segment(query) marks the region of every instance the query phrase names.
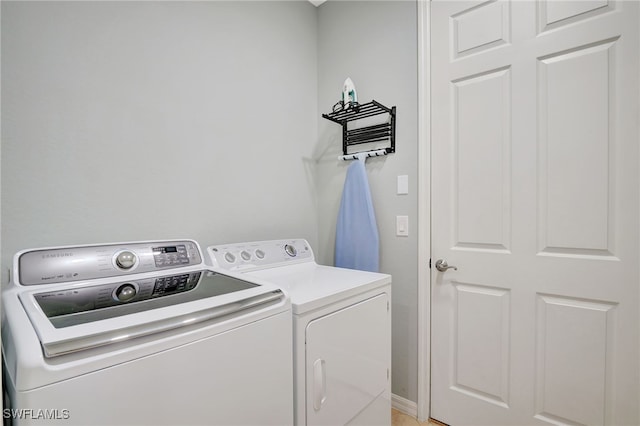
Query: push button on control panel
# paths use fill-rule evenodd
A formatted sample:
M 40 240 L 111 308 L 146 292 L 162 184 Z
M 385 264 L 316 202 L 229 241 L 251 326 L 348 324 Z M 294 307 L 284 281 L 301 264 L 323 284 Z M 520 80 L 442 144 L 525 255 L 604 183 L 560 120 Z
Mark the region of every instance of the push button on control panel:
M 174 246 L 155 247 L 152 249 L 156 267 L 165 267 L 187 265 L 190 263 L 189 254 L 185 245 L 178 245 Z

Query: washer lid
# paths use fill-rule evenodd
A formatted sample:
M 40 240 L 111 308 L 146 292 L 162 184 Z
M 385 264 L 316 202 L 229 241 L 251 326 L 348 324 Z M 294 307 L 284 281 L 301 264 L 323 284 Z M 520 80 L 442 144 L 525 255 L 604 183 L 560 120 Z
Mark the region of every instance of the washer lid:
M 50 357 L 78 351 L 177 328 L 244 311 L 259 305 L 274 304 L 286 299 L 286 295 L 275 286 L 263 285 L 208 270 L 193 270 L 177 275 L 157 276 L 90 286 L 78 286 L 58 287 L 54 290 L 20 292 L 19 297 L 37 333 L 46 356 Z
M 291 299 L 293 314 L 300 314 L 362 293 L 391 283 L 391 275 L 320 265 L 313 262 L 307 262 L 292 265 L 248 272 L 244 274 L 269 281 L 281 287 L 287 291 Z

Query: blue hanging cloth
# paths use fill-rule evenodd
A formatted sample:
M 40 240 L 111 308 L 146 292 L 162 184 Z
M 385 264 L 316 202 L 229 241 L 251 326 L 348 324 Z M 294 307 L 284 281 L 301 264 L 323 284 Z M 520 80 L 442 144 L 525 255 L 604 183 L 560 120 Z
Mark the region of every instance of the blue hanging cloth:
M 379 236 L 365 167 L 364 159 L 359 159 L 351 164 L 347 171 L 337 222 L 335 253 L 335 266 L 340 267 L 375 272 L 379 271 Z

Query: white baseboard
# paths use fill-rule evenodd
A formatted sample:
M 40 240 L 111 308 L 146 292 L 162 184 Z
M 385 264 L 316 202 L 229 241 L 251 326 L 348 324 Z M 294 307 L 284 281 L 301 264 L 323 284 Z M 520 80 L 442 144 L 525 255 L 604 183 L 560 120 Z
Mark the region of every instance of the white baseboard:
M 417 406 L 416 402 L 414 402 L 394 394 L 392 394 L 392 408 L 402 412 L 413 417 L 417 417 Z

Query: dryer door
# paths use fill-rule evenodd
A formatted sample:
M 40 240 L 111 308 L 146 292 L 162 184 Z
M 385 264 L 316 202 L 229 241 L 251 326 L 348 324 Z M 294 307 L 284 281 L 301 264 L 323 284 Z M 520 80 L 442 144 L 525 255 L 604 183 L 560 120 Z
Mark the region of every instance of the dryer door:
M 391 356 L 390 313 L 388 308 L 389 296 L 384 293 L 319 318 L 309 323 L 306 330 L 306 405 L 307 425 L 343 425 L 362 418 L 382 424 L 390 424 L 390 360 Z M 371 416 L 361 415 L 371 410 Z

